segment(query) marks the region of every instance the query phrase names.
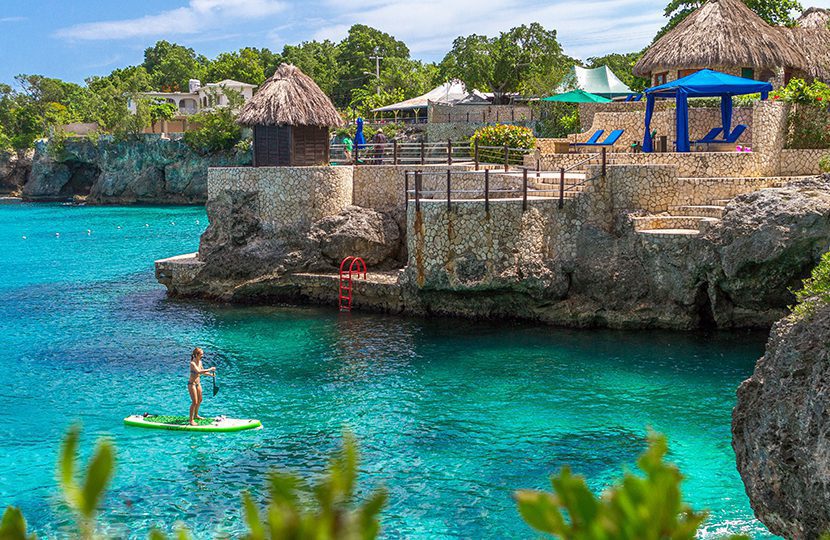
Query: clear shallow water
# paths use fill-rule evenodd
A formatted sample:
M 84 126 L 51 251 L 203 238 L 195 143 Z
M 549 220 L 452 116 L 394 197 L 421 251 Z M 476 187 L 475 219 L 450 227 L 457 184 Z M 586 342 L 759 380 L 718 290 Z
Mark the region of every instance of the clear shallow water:
M 743 530 L 761 539 L 770 535 L 753 517 L 734 464 L 728 424 L 737 384 L 749 375 L 764 346 L 762 334 L 694 335 L 652 332 L 570 331 L 522 324 L 412 319 L 361 314 L 342 315 L 331 309 L 221 307 L 168 300 L 153 278 L 152 260 L 194 250 L 207 219 L 202 208 L 103 208 L 50 205 L 0 204 L 0 444 L 0 507 L 19 504 L 40 536 L 55 537 L 68 522 L 55 489 L 54 470 L 59 440 L 72 421 L 82 421 L 85 455 L 98 435 L 109 435 L 117 445 L 118 471 L 104 509 L 104 518 L 117 536 L 143 537 L 150 526 L 183 520 L 202 538 L 240 532 L 238 493 L 247 486 L 260 497 L 267 469 L 289 468 L 311 478 L 325 467 L 328 453 L 338 445 L 342 426 L 351 426 L 361 441 L 363 487 L 384 483 L 391 493 L 383 524 L 386 538 L 483 538 L 534 537 L 518 517 L 509 495 L 514 488 L 547 488 L 549 475 L 565 463 L 586 476 L 596 490 L 606 485 L 643 450 L 646 425 L 669 435 L 671 456 L 688 477 L 684 491 L 693 506 L 712 510 L 705 537 Z M 205 398 L 203 413 L 260 418 L 267 428 L 258 432 L 205 436 L 124 428 L 122 417 L 144 411 L 187 414 L 186 385 L 188 353 L 198 343 L 219 367 L 220 395 Z

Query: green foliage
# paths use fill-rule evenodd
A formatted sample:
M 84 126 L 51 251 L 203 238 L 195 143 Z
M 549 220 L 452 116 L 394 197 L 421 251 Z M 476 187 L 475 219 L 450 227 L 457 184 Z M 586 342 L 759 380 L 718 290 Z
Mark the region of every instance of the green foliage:
M 36 536 L 27 534 L 27 525 L 22 513 L 18 508 L 9 506 L 6 509 L 0 521 L 0 539 L 5 540 L 34 540 Z
M 819 167 L 822 173 L 830 173 L 830 154 L 823 156 L 819 161 Z
M 642 56 L 644 51 L 625 53 L 626 54 L 614 53 L 598 57 L 592 57 L 588 58 L 586 67 L 591 68 L 606 66 L 624 83 L 634 92 L 640 92 L 650 86 L 650 82 L 647 78 L 638 77 L 633 74 L 633 68 Z
M 823 305 L 830 301 L 830 252 L 826 252 L 821 258 L 818 264 L 813 270 L 810 278 L 804 280 L 802 289 L 797 291 L 792 291 L 796 298 L 797 304 L 791 307 L 793 314 L 797 317 L 808 317 L 812 315 L 818 306 Z
M 303 42 L 298 45 L 286 45 L 280 56 L 280 61 L 295 65 L 314 80 L 327 95 L 332 96 L 339 82 L 340 74 L 340 67 L 338 59 L 339 49 L 336 44 L 328 40 Z M 265 74 L 269 76 L 273 74 L 273 70 Z
M 792 12 L 801 12 L 803 8 L 798 0 L 743 0 L 750 9 L 771 25 L 780 25 L 793 26 L 795 22 L 792 16 Z M 657 40 L 676 26 L 698 8 L 704 4 L 706 0 L 671 0 L 663 13 L 670 20 L 658 33 L 654 40 Z
M 350 28 L 346 37 L 337 47 L 338 79 L 333 91 L 334 103 L 342 107 L 351 101 L 351 91 L 355 88 L 362 86 L 375 86 L 375 78 L 376 64 L 374 59 L 370 58 L 376 55 L 383 57 L 382 66 L 394 59 L 409 59 L 409 49 L 403 42 L 386 33 L 362 24 L 356 24 Z
M 472 153 L 477 143 L 479 147 L 479 159 L 484 162 L 501 162 L 505 159 L 502 149 L 505 145 L 512 149 L 535 149 L 536 141 L 531 128 L 514 125 L 498 124 L 480 128 L 471 136 L 470 143 Z M 497 149 L 485 147 L 497 147 Z
M 189 78 L 199 79 L 203 77 L 205 65 L 207 61 L 205 57 L 197 54 L 193 49 L 161 40 L 153 46 L 146 49 L 144 53 L 144 61 L 142 65 L 151 77 L 154 87 L 163 91 L 181 91 L 187 89 Z
M 467 88 L 493 91 L 499 104 L 507 102 L 510 93 L 519 92 L 538 95 L 548 94 L 554 90 L 576 61 L 564 55 L 555 30 L 547 30 L 538 23 L 516 27 L 493 38 L 475 34 L 455 39 L 451 50 L 442 61 L 441 68 L 446 78 L 455 78 L 464 82 Z
M 520 514 L 527 523 L 536 530 L 554 535 L 565 540 L 627 540 L 694 539 L 698 528 L 708 515 L 704 512 L 696 512 L 683 503 L 680 488 L 683 477 L 676 466 L 662 461 L 668 449 L 665 437 L 653 434 L 649 438 L 649 448 L 639 457 L 637 464 L 644 477 L 627 472 L 619 483 L 610 487 L 600 498 L 593 494 L 582 477 L 573 475 L 568 467 L 564 467 L 557 476 L 552 477 L 553 493 L 528 490 L 516 491 L 515 496 Z
M 105 439 L 99 441 L 94 454 L 89 463 L 83 480 L 80 484 L 76 479 L 76 457 L 80 433 L 79 427 L 72 427 L 66 437 L 60 453 L 58 468 L 58 479 L 64 494 L 65 501 L 79 518 L 80 531 L 83 538 L 91 538 L 94 532 L 97 509 L 102 501 L 107 487 L 113 475 L 115 464 L 114 449 L 111 443 Z
M 809 84 L 801 79 L 792 79 L 786 87 L 773 94 L 772 100 L 782 100 L 791 104 L 788 119 L 788 127 L 787 148 L 794 148 L 821 149 L 830 147 L 830 112 L 828 108 L 830 104 L 830 87 L 823 82 L 815 81 Z
M 367 117 L 371 115 L 373 109 L 396 103 L 405 99 L 402 89 L 396 89 L 389 91 L 384 89 L 378 94 L 375 89 L 361 87 L 352 91 L 352 99 L 349 105 L 350 109 L 359 116 Z
M 147 107 L 151 125 L 154 126 L 157 122 L 173 119 L 178 112 L 178 107 L 174 104 L 162 99 L 154 99 L 147 102 Z
M 193 121 L 199 125 L 198 129 L 186 132 L 184 136 L 184 141 L 195 150 L 206 154 L 211 152 L 228 151 L 234 148 L 242 140 L 242 128 L 237 124 L 233 104 L 226 107 L 217 107 L 207 111 L 200 112 L 192 117 Z
M 574 104 L 553 102 L 539 102 L 543 103 L 540 107 L 539 117 L 542 119 L 537 121 L 536 132 L 539 137 L 546 138 L 563 138 L 570 134 L 581 132 L 581 128 L 578 105 Z
M 10 137 L 6 133 L 4 127 L 0 123 L 0 151 L 12 150 L 12 142 Z
M 253 48 L 243 48 L 236 52 L 222 53 L 215 59 L 209 62 L 205 69 L 204 76 L 207 82 L 218 82 L 226 79 L 230 79 L 256 85 L 262 84 L 267 76 L 273 75 L 273 71 L 265 75 L 265 64 L 260 50 Z
M 248 492 L 243 494 L 243 510 L 250 533 L 245 537 L 251 540 L 280 539 L 371 539 L 376 538 L 380 530 L 379 515 L 388 498 L 384 489 L 377 489 L 360 505 L 353 509 L 357 479 L 358 451 L 354 436 L 347 432 L 344 436 L 343 450 L 333 458 L 325 476 L 312 490 L 314 502 L 311 508 L 304 508 L 302 501 L 307 498 L 308 491 L 295 476 L 282 473 L 272 473 L 269 484 L 270 501 L 263 515 Z

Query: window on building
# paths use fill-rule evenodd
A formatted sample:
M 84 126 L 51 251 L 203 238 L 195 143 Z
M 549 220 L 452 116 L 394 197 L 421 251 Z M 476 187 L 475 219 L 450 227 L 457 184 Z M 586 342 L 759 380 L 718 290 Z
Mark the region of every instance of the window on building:
M 655 86 L 665 84 L 667 81 L 667 77 L 668 73 L 667 72 L 664 72 L 660 73 L 656 73 L 654 76 L 654 84 Z
M 741 73 L 741 77 L 749 79 L 754 79 L 754 69 L 752 68 L 742 68 Z
M 699 69 L 681 69 L 683 70 L 678 70 L 678 79 L 681 78 L 688 76 L 695 73 L 699 71 Z

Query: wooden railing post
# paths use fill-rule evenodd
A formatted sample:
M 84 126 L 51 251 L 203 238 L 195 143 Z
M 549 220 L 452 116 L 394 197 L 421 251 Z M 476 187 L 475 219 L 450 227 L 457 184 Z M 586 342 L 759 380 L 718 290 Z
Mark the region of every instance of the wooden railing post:
M 539 156 L 537 154 L 536 165 L 536 175 L 537 179 L 540 178 L 541 166 L 541 160 Z
M 528 172 L 527 168 L 523 168 L 523 211 L 524 213 L 527 209 L 528 185 Z
M 420 162 L 422 166 L 425 162 L 425 144 L 423 140 L 420 143 Z
M 420 192 L 422 180 L 422 171 L 416 171 L 415 176 L 415 204 L 416 212 L 420 212 Z
M 453 149 L 451 140 L 447 140 L 447 149 L 448 165 L 452 165 L 452 151 Z
M 603 178 L 607 177 L 606 176 L 607 156 L 607 150 L 604 146 L 601 150 L 601 173 Z
M 479 143 L 477 138 L 474 142 L 474 154 L 475 170 L 478 171 L 479 169 L 480 164 L 479 157 Z
M 560 167 L 560 185 L 559 196 L 558 206 L 561 210 L 564 205 L 564 200 L 565 178 L 565 171 L 564 167 Z
M 509 170 L 509 146 L 505 143 L 504 150 L 504 168 L 505 172 Z
M 404 171 L 405 181 L 405 189 L 404 193 L 405 197 L 404 196 L 405 202 L 405 210 L 408 210 L 408 205 L 409 197 L 408 193 L 409 189 L 409 171 Z
M 398 164 L 398 142 L 397 140 L 393 140 L 393 164 L 397 166 Z
M 447 169 L 446 179 L 447 197 L 447 210 L 450 211 L 451 209 L 451 170 Z
M 484 190 L 485 200 L 485 211 L 489 213 L 489 169 L 485 169 L 484 174 L 485 172 L 485 186 Z

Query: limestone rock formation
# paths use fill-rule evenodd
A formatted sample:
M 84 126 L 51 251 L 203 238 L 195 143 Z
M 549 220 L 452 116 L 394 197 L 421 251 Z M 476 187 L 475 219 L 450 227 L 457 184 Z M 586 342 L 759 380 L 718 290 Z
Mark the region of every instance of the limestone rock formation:
M 0 195 L 5 196 L 18 196 L 22 191 L 23 187 L 29 176 L 32 166 L 33 151 L 0 151 Z
M 159 204 L 189 204 L 204 203 L 207 198 L 207 168 L 213 166 L 250 165 L 251 152 L 230 152 L 205 156 L 196 152 L 183 142 L 163 139 L 149 135 L 137 140 L 119 141 L 106 136 L 95 142 L 84 139 L 72 139 L 65 141 L 62 148 L 50 148 L 49 142 L 39 142 L 36 146 L 30 179 L 23 191 L 24 198 L 31 200 L 63 200 L 77 196 L 85 197 L 88 202 L 102 204 L 154 203 Z
M 366 208 L 350 206 L 337 215 L 321 219 L 312 226 L 309 238 L 318 243 L 321 255 L 331 264 L 337 266 L 346 256 L 361 256 L 366 263 L 374 268 L 382 267 L 401 262 L 399 258 L 401 243 L 401 235 L 396 221 L 389 215 Z
M 817 538 L 830 529 L 830 416 L 827 409 L 830 398 L 830 306 L 824 304 L 809 318 L 788 317 L 775 324 L 768 342 L 766 354 L 757 362 L 753 376 L 740 386 L 732 423 L 733 445 L 737 459 L 737 465 L 756 515 L 774 534 L 797 540 Z

